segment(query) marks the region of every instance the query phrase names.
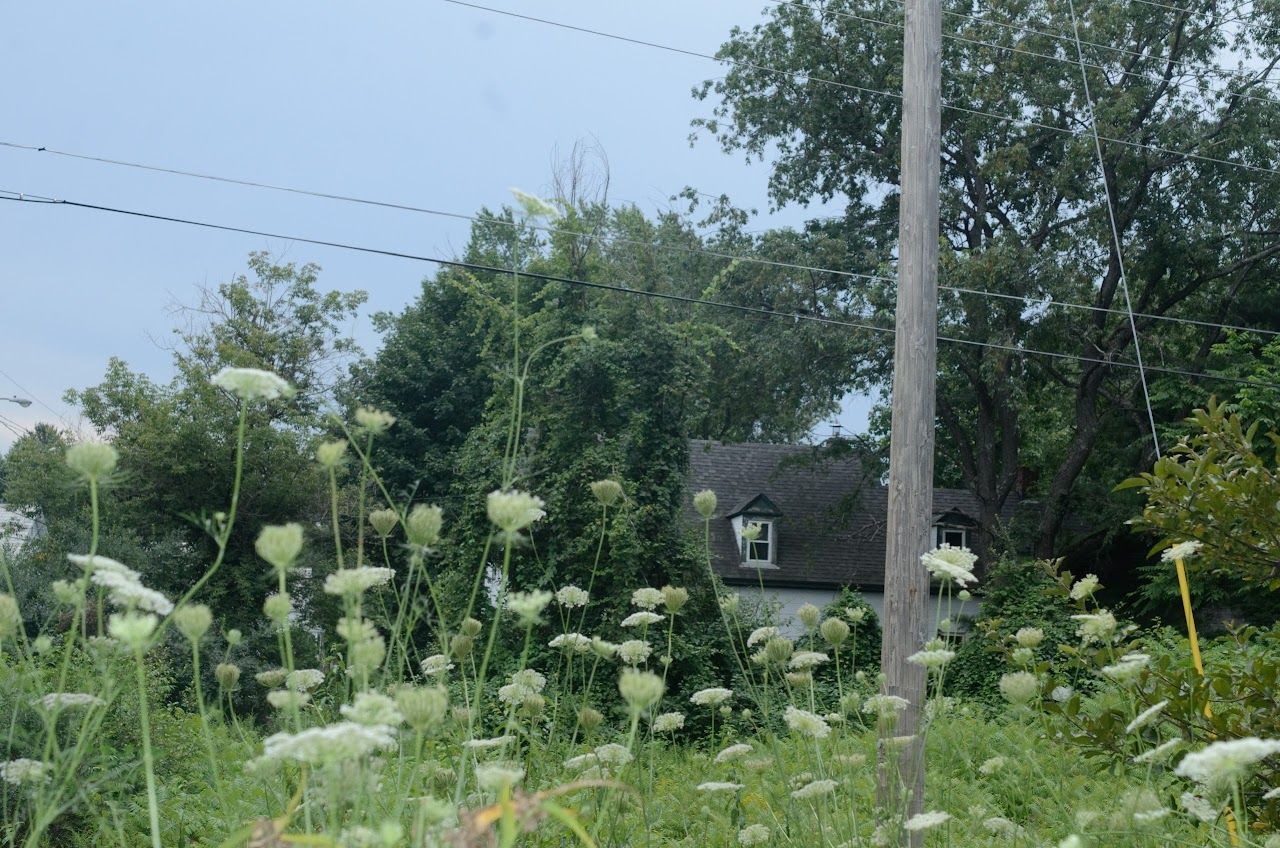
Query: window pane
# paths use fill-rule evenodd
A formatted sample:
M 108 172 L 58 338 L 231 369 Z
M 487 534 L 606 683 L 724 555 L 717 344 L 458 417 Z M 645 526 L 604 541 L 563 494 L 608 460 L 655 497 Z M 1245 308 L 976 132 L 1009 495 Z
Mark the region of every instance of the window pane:
M 770 538 L 771 522 L 760 522 L 759 524 L 760 530 L 759 541 L 767 543 Z
M 750 543 L 749 548 L 749 559 L 753 561 L 768 561 L 769 557 L 769 543 L 757 540 Z
M 962 530 L 948 530 L 944 532 L 944 541 L 948 544 L 954 547 L 962 547 L 966 546 L 966 533 Z

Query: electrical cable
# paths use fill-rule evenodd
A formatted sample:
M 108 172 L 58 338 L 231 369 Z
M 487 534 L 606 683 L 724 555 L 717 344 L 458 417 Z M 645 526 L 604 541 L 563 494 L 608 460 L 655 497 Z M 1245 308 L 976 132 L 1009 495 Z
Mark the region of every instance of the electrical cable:
M 1073 29 L 1076 35 L 1076 47 L 1080 61 L 1080 68 L 1089 117 L 1089 125 L 1093 133 L 1099 173 L 1103 186 L 1121 288 L 1128 315 L 1139 379 L 1151 429 L 1151 435 L 1157 460 L 1161 455 L 1158 433 L 1142 358 L 1139 334 L 1133 312 L 1123 255 L 1122 241 L 1116 218 L 1114 201 L 1107 175 L 1101 142 L 1098 136 L 1096 118 L 1088 80 L 1088 74 L 1079 37 L 1079 27 L 1073 0 L 1068 0 Z
M 764 317 L 790 319 L 795 322 L 806 321 L 894 335 L 894 328 L 803 313 L 783 312 L 767 308 L 710 300 L 665 292 L 658 292 L 612 284 L 587 281 L 559 275 L 436 257 L 346 243 L 278 233 L 63 199 L 36 200 L 15 191 L 0 189 L 0 194 L 14 195 L 0 200 L 34 205 L 68 207 L 241 234 L 282 240 L 488 273 L 511 274 L 569 285 L 731 310 Z M 940 342 L 1005 351 L 1020 355 L 1032 355 L 1134 369 L 1137 365 L 1126 360 L 1096 357 L 939 335 Z M 1164 366 L 1147 366 L 1145 370 L 1196 379 L 1219 380 L 1236 384 L 1280 390 L 1280 384 Z
M 443 2 L 632 44 L 751 69 L 868 94 L 901 100 L 901 93 L 875 89 L 795 71 L 784 70 L 745 60 L 731 59 L 701 52 L 533 16 L 459 0 L 443 0 Z M 1217 157 L 1100 135 L 1101 140 L 1176 157 L 1224 165 L 1250 171 L 1280 175 L 1280 168 L 1237 162 Z M 958 112 L 976 115 L 1020 126 L 1041 129 L 1078 138 L 1084 135 L 1066 128 L 1046 123 L 943 102 L 942 108 Z
M 663 245 L 620 236 L 609 236 L 549 226 L 515 222 L 507 219 L 466 214 L 381 200 L 237 178 L 67 151 L 0 140 L 0 147 L 42 153 L 79 160 L 311 197 L 513 228 L 524 227 L 546 233 L 635 246 L 661 251 L 703 255 L 731 261 L 894 284 L 896 277 L 863 273 L 679 245 Z M 939 289 L 955 293 L 1021 302 L 1027 308 L 1058 308 L 1127 316 L 1126 310 L 1065 301 L 1051 300 L 1001 292 L 940 284 Z M 1280 331 L 1159 314 L 1136 312 L 1137 318 L 1230 331 L 1280 337 Z

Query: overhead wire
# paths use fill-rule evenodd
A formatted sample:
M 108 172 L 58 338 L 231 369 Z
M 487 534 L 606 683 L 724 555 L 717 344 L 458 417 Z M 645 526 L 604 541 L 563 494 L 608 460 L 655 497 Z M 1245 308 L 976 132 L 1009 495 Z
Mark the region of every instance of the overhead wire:
M 661 292 L 613 284 L 582 280 L 566 276 L 466 261 L 273 232 L 64 199 L 36 200 L 12 190 L 0 189 L 0 201 L 46 206 L 66 207 L 306 244 L 464 269 L 478 272 L 516 275 L 569 285 L 736 311 L 763 317 L 789 319 L 796 323 L 803 321 L 894 335 L 895 328 L 798 312 L 784 312 L 768 308 L 699 298 L 668 292 Z M 950 336 L 939 334 L 938 340 L 945 343 L 1000 350 L 1020 355 L 1028 355 L 1136 369 L 1136 363 L 1121 359 L 1088 356 Z M 1280 384 L 1231 376 L 1163 366 L 1146 366 L 1146 370 L 1194 379 L 1219 380 L 1230 383 L 1280 390 Z
M 943 39 L 1020 54 L 1075 66 L 1077 61 L 1068 57 L 1032 50 L 1016 45 L 1005 45 L 973 38 L 957 33 L 942 32 Z M 805 9 L 810 11 L 863 22 L 902 29 L 904 24 L 897 21 L 888 21 L 856 13 L 827 8 L 821 9 L 801 0 L 766 0 L 774 5 Z M 1128 70 L 1121 67 L 1113 69 L 1105 65 L 1089 62 L 1089 67 L 1105 71 L 1115 71 L 1124 76 L 1165 83 L 1165 78 L 1157 74 Z M 1221 95 L 1232 94 L 1247 99 L 1280 105 L 1280 98 L 1263 95 L 1235 93 L 1225 89 L 1210 89 L 1213 93 Z M 1199 87 L 1195 79 L 1168 79 L 1170 83 L 1181 88 L 1189 86 Z M 1000 22 L 958 13 L 944 12 L 977 22 L 1004 25 Z M 1069 42 L 1069 38 L 1033 30 L 1025 30 Z M 1011 28 L 1022 30 L 1027 29 L 1010 23 Z M 1113 50 L 1109 45 L 1093 45 Z
M 27 397 L 56 416 L 65 425 L 79 435 L 83 435 L 79 426 L 71 423 L 64 415 L 45 402 L 41 398 L 21 384 L 4 370 L 0 368 L 0 374 Z M 29 194 L 25 194 L 22 198 L 24 202 L 52 203 L 56 201 L 52 198 Z
M 901 101 L 901 93 L 871 88 L 802 72 L 780 69 L 747 60 L 733 59 L 656 42 L 533 16 L 459 0 L 442 0 L 447 3 L 618 41 L 765 72 Z M 1280 168 L 1233 161 L 1200 153 L 1153 145 L 1107 136 L 1099 136 L 1102 140 L 1174 157 L 1224 165 L 1254 172 L 1280 175 Z M 1079 138 L 1084 134 L 1067 128 L 1033 120 L 943 102 L 942 109 L 980 116 L 1015 125 L 1040 129 Z
M 681 245 L 656 243 L 622 236 L 600 234 L 514 221 L 491 216 L 473 215 L 402 203 L 251 180 L 51 148 L 0 140 L 0 148 L 42 153 L 72 159 L 316 198 L 513 228 L 524 227 L 545 233 L 634 246 L 665 252 L 699 254 L 730 261 L 893 284 L 896 277 L 865 273 Z M 1128 310 L 953 285 L 939 284 L 939 289 L 957 294 L 1020 302 L 1027 309 L 1069 309 L 1127 317 Z M 1280 337 L 1280 330 L 1276 330 L 1152 313 L 1134 312 L 1142 320 L 1182 324 L 1220 330 Z M 27 196 L 43 200 L 55 200 L 49 197 Z
M 1098 136 L 1096 117 L 1088 79 L 1088 71 L 1084 61 L 1083 52 L 1079 38 L 1079 27 L 1073 0 L 1068 0 L 1073 29 L 1076 36 L 1076 47 L 1080 62 L 1080 69 L 1088 111 L 1089 123 L 1093 135 L 1099 173 L 1103 188 L 1120 286 L 1128 316 L 1140 384 L 1151 430 L 1151 435 L 1157 460 L 1161 455 L 1158 432 L 1142 357 L 1140 338 L 1133 311 L 1123 254 L 1123 245 L 1115 213 L 1115 204 L 1107 174 L 1101 141 Z

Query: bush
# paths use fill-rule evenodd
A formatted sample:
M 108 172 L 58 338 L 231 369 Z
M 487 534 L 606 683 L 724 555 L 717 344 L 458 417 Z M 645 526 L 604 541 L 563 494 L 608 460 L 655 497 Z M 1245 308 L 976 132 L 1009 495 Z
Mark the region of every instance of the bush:
M 1062 580 L 1053 562 L 1026 560 L 1004 557 L 996 564 L 987 577 L 981 611 L 969 636 L 963 641 L 947 671 L 945 689 L 952 694 L 968 696 L 990 704 L 999 703 L 1001 699 L 997 686 L 1000 676 L 1010 670 L 1006 657 L 1010 636 L 1022 627 L 1037 627 L 1044 631 L 1045 639 L 1038 651 L 1038 658 L 1049 658 L 1057 644 L 1072 640 L 1075 626 L 1070 617 L 1074 610 L 1061 595 Z

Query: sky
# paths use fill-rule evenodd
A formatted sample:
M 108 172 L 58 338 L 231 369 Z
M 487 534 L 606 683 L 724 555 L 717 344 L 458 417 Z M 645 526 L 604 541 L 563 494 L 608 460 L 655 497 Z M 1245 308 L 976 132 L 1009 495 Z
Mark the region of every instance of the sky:
M 687 185 L 762 211 L 753 228 L 797 224 L 832 210 L 816 206 L 768 211 L 768 164 L 724 154 L 709 139 L 689 146 L 690 120 L 709 115 L 713 104 L 692 98 L 693 86 L 722 72 L 715 63 L 433 0 L 417 3 L 346 4 L 231 2 L 212 4 L 5 3 L 0 20 L 0 132 L 0 141 L 470 214 L 510 202 L 510 186 L 541 193 L 549 186 L 555 152 L 594 138 L 608 155 L 613 202 L 634 202 L 648 213 L 684 205 L 669 199 Z M 111 355 L 161 381 L 169 379 L 174 304 L 194 303 L 199 285 L 214 285 L 244 271 L 249 251 L 268 250 L 281 260 L 321 264 L 320 288 L 369 291 L 369 302 L 351 330 L 368 353 L 378 348 L 368 315 L 406 307 L 433 266 L 274 239 L 205 230 L 63 207 L 0 202 L 0 396 L 32 399 L 30 407 L 0 401 L 0 449 L 7 449 L 17 429 L 48 420 L 92 438 L 91 428 L 61 398 L 64 390 L 97 384 Z M 0 189 L 300 236 L 431 255 L 455 256 L 467 242 L 467 222 L 240 187 L 0 147 Z M 604 0 L 492 0 L 491 6 L 702 52 L 713 52 L 733 28 L 758 22 L 767 6 L 759 0 Z M 868 401 L 849 397 L 839 419 L 847 432 L 864 429 Z

